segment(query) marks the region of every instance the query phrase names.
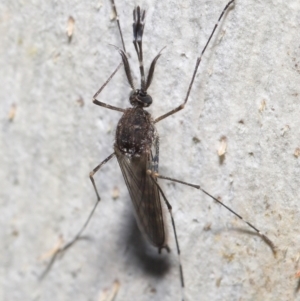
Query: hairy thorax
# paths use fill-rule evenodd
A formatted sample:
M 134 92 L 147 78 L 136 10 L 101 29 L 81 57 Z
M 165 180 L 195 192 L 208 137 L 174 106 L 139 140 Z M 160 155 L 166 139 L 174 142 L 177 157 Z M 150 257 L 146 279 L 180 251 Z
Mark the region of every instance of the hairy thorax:
M 141 107 L 136 107 L 127 109 L 121 118 L 117 126 L 115 141 L 115 146 L 124 154 L 131 156 L 138 156 L 146 152 L 150 152 L 152 144 L 155 138 L 156 132 L 153 121 L 150 114 Z

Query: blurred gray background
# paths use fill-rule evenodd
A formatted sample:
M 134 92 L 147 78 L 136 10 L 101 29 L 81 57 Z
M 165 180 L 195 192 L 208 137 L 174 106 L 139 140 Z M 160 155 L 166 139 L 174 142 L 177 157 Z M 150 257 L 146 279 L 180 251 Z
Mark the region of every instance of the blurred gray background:
M 51 253 L 62 237 L 65 244 L 77 233 L 97 200 L 87 174 L 113 151 L 114 130 L 121 114 L 92 105 L 92 97 L 120 62 L 119 54 L 110 44 L 122 47 L 109 0 L 95 1 L 18 1 L 2 0 L 0 4 L 0 127 L 0 222 L 0 300 L 101 300 L 106 289 L 111 289 L 116 278 L 121 284 L 115 300 L 180 300 L 180 286 L 174 237 L 170 227 L 170 254 L 159 255 L 143 241 L 135 225 L 129 195 L 116 160 L 109 162 L 95 177 L 102 200 L 82 239 L 60 258 L 43 281 L 38 280 L 49 262 Z M 300 147 L 300 30 L 300 2 L 296 0 L 281 1 L 277 0 L 236 0 L 235 6 L 225 16 L 202 61 L 188 104 L 184 110 L 157 124 L 161 139 L 160 160 L 160 173 L 169 176 L 198 184 L 227 204 L 269 236 L 278 247 L 278 255 L 274 257 L 269 246 L 229 212 L 217 205 L 200 191 L 165 181 L 160 182 L 173 208 L 181 250 L 186 286 L 186 300 L 300 300 L 297 291 L 300 253 L 299 214 L 300 159 L 295 151 Z M 132 10 L 137 3 L 147 10 L 144 44 L 146 69 L 162 47 L 167 46 L 158 62 L 150 92 L 155 103 L 148 110 L 156 117 L 179 105 L 184 99 L 196 60 L 227 0 L 141 1 L 116 1 L 133 73 L 138 79 L 138 66 L 132 42 Z M 130 90 L 122 69 L 100 95 L 99 100 L 124 108 L 129 107 L 128 96 Z M 226 136 L 227 150 L 223 159 L 218 156 L 222 138 Z M 74 21 L 71 40 L 67 35 L 68 20 L 71 15 Z

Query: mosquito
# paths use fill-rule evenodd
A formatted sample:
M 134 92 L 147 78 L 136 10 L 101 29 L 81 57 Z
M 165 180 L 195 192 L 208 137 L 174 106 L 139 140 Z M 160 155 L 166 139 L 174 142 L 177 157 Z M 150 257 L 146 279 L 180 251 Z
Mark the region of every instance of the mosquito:
M 122 44 L 122 49 L 115 46 L 121 57 L 122 61 L 111 75 L 95 94 L 93 98 L 93 103 L 104 108 L 124 113 L 117 126 L 113 153 L 93 169 L 89 176 L 97 197 L 97 201 L 84 225 L 72 241 L 55 253 L 48 267 L 52 265 L 58 253 L 63 252 L 77 241 L 88 224 L 100 201 L 100 195 L 95 183 L 94 176 L 104 164 L 116 157 L 118 162 L 134 206 L 137 223 L 141 231 L 152 245 L 157 248 L 159 253 L 164 249 L 170 253 L 167 237 L 167 230 L 164 212 L 164 203 L 167 208 L 170 216 L 175 239 L 179 265 L 180 280 L 182 289 L 182 300 L 184 300 L 184 278 L 180 255 L 180 249 L 171 205 L 159 184 L 158 179 L 167 180 L 192 187 L 201 191 L 219 204 L 224 207 L 254 230 L 274 251 L 275 247 L 271 240 L 257 228 L 200 186 L 165 176 L 159 174 L 159 136 L 156 129 L 155 124 L 183 109 L 187 102 L 202 58 L 222 18 L 228 9 L 234 2 L 234 0 L 229 1 L 220 15 L 200 55 L 197 59 L 190 83 L 188 87 L 186 95 L 182 104 L 168 112 L 154 119 L 146 109 L 152 104 L 152 97 L 147 93 L 152 82 L 156 64 L 161 54 L 162 49 L 152 60 L 147 77 L 144 70 L 142 41 L 144 30 L 146 12 L 138 6 L 133 11 L 133 43 L 139 61 L 140 79 L 140 88 L 135 87 L 121 29 L 119 18 L 114 0 L 111 0 Z M 125 109 L 101 102 L 97 98 L 103 89 L 113 77 L 123 64 L 128 83 L 132 89 L 128 99 L 132 107 Z

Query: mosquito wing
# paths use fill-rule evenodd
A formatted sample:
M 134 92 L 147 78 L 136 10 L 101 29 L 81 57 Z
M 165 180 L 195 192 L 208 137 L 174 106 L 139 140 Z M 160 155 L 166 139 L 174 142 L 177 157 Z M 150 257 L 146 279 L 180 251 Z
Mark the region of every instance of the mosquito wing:
M 146 153 L 143 153 L 139 156 L 130 158 L 120 152 L 116 146 L 115 149 L 115 153 L 132 200 L 135 209 L 136 217 L 140 230 L 143 232 L 153 245 L 159 248 L 167 247 L 167 231 L 164 219 L 164 213 L 160 199 L 160 195 L 158 187 L 155 184 L 152 179 L 147 173 L 147 169 L 151 169 L 151 161 L 149 157 Z

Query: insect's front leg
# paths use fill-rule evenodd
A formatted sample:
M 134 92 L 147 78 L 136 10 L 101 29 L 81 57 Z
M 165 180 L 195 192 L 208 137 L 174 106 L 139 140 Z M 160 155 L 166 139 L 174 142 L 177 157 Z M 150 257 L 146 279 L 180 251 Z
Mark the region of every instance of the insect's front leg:
M 122 65 L 122 63 L 121 62 L 118 66 L 106 81 L 95 94 L 93 97 L 93 103 L 102 107 L 113 110 L 123 112 L 124 114 L 125 110 L 126 109 L 124 109 L 107 104 L 96 99 L 97 97 L 105 87 L 110 81 L 120 68 Z
M 156 123 L 167 117 L 176 113 L 184 108 L 188 100 L 197 72 L 199 66 L 201 62 L 202 57 L 206 50 L 208 45 L 210 42 L 223 16 L 229 7 L 234 1 L 235 0 L 230 0 L 227 4 L 223 10 L 209 37 L 199 57 L 197 58 L 193 74 L 188 88 L 186 96 L 182 104 L 180 105 L 174 109 L 159 117 L 154 120 L 154 123 Z

